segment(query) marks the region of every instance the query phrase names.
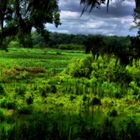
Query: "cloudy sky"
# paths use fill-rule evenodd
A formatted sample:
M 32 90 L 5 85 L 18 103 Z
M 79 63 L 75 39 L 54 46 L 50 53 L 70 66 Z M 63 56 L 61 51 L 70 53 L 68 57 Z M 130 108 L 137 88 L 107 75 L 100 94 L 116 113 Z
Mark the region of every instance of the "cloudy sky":
M 135 6 L 134 0 L 112 0 L 112 1 L 109 8 L 109 12 L 107 13 L 105 4 L 104 6 L 103 6 L 99 9 L 93 9 L 93 10 L 90 14 L 86 11 L 81 17 L 82 6 L 80 6 L 80 0 L 59 0 L 59 5 L 61 12 L 60 11 L 62 25 L 57 28 L 56 28 L 52 25 L 48 24 L 47 27 L 49 31 L 56 32 L 68 33 L 77 34 L 99 34 L 112 35 L 125 36 L 130 35 L 134 35 L 138 34 L 136 29 L 130 30 L 131 26 L 133 26 L 134 25 L 133 20 L 133 10 Z

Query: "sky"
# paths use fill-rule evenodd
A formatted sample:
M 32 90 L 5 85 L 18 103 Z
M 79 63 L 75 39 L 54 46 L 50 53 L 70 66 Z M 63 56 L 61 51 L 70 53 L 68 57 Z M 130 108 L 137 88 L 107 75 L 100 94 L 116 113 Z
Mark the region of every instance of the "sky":
M 93 9 L 91 13 L 87 12 L 85 12 L 81 17 L 81 12 L 83 8 L 80 4 L 80 0 L 59 0 L 60 13 L 61 25 L 57 28 L 52 24 L 48 24 L 46 25 L 48 30 L 54 32 L 66 33 L 71 34 L 95 34 L 110 35 L 125 36 L 129 35 L 134 36 L 137 34 L 137 29 L 130 29 L 135 25 L 134 23 L 133 12 L 135 5 L 134 0 L 112 0 L 109 7 L 109 12 L 107 12 L 106 5 L 102 5 L 101 8 L 97 9 L 98 8 Z

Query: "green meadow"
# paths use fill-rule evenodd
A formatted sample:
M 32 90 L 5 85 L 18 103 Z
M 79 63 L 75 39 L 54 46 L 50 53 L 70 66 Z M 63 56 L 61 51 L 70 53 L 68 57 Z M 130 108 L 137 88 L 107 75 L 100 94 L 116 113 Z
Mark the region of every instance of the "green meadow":
M 67 140 L 84 140 L 88 137 L 89 140 L 95 139 L 116 139 L 120 140 L 127 139 L 135 139 L 139 137 L 140 125 L 140 108 L 139 104 L 140 94 L 140 61 L 133 60 L 133 65 L 122 66 L 118 60 L 112 55 L 109 59 L 106 55 L 97 57 L 89 54 L 85 54 L 84 51 L 51 49 L 40 49 L 10 48 L 8 52 L 0 50 L 0 139 L 7 140 L 31 140 Z

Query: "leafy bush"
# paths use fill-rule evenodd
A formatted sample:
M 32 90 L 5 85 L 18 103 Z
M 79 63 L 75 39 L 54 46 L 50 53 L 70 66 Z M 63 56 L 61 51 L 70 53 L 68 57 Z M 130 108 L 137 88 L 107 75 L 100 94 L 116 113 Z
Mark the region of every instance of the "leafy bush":
M 122 97 L 121 86 L 118 84 L 105 81 L 105 83 L 104 81 L 101 85 L 102 92 L 104 93 L 104 96 L 115 97 L 119 98 Z
M 104 82 L 102 81 L 120 82 L 122 82 L 122 79 L 125 83 L 126 81 L 128 84 L 131 79 L 127 73 L 125 68 L 121 66 L 119 62 L 118 63 L 117 59 L 112 56 L 113 57 L 108 58 L 108 56 L 102 56 L 104 57 L 99 56 L 98 59 L 95 59 L 92 64 L 92 69 L 91 78 L 94 77 L 95 77 L 99 80 L 98 81 Z
M 92 63 L 93 59 L 92 56 L 89 56 L 84 59 L 77 59 L 73 60 L 73 63 L 72 63 L 68 66 L 64 72 L 67 74 L 68 74 L 75 77 L 85 77 L 89 78 L 92 71 Z
M 140 87 L 138 85 L 136 81 L 132 81 L 129 83 L 128 94 L 133 95 L 140 95 Z
M 13 41 L 15 40 L 11 41 L 8 45 L 8 47 L 12 47 L 17 48 L 21 46 L 19 42 L 17 41 Z
M 104 81 L 117 82 L 119 83 L 123 81 L 125 83 L 129 83 L 131 81 L 131 77 L 128 74 L 125 68 L 121 66 L 118 62 L 116 58 L 113 57 L 109 58 L 107 57 L 109 56 L 100 56 L 96 59 L 95 60 L 92 56 L 88 55 L 86 58 L 82 59 L 74 59 L 72 63 L 66 68 L 64 72 L 74 77 L 83 77 L 90 78 L 92 79 L 93 77 L 97 79 L 97 81 L 102 82 Z
M 129 75 L 129 77 L 132 78 L 130 79 L 139 83 L 140 79 L 140 65 L 135 63 L 134 62 L 132 66 L 128 65 L 126 68 L 127 75 Z

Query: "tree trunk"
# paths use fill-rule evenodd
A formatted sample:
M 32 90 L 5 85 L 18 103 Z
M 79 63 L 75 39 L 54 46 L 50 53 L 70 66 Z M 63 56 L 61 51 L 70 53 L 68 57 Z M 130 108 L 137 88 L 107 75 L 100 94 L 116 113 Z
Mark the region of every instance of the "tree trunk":
M 25 33 L 20 32 L 18 38 L 19 36 L 19 41 L 22 47 L 27 48 L 32 48 L 33 46 L 31 34 L 31 30 Z
M 139 9 L 140 7 L 140 0 L 135 0 L 136 5 L 136 9 Z

